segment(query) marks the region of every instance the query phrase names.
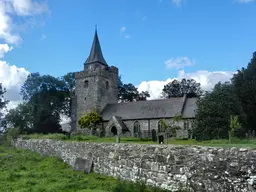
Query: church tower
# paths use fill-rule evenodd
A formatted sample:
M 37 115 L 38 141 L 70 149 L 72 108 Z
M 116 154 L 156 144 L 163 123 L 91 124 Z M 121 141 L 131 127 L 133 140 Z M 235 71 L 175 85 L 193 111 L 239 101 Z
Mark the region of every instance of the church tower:
M 90 53 L 87 59 L 84 64 L 84 70 L 75 74 L 76 86 L 75 93 L 72 104 L 72 114 L 71 118 L 72 122 L 71 125 L 73 130 L 78 128 L 78 121 L 82 116 L 86 114 L 92 110 L 95 110 L 99 113 L 101 113 L 105 106 L 110 103 L 118 103 L 118 89 L 117 85 L 118 81 L 118 68 L 108 65 L 103 56 L 96 28 L 93 42 Z

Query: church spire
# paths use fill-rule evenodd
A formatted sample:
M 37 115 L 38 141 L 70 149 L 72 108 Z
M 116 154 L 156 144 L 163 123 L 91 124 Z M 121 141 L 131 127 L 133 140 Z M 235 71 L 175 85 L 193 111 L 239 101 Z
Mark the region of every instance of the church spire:
M 108 65 L 107 64 L 103 56 L 100 44 L 98 37 L 97 30 L 97 24 L 95 28 L 95 33 L 93 43 L 91 49 L 90 54 L 85 63 L 86 64 L 88 64 L 98 62 L 104 65 Z

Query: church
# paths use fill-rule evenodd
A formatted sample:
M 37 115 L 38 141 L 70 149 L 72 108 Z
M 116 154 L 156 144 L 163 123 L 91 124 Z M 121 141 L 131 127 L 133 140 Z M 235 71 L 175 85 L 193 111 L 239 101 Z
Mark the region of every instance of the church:
M 92 110 L 96 110 L 103 117 L 102 127 L 107 137 L 115 135 L 136 137 L 151 138 L 153 134 L 160 141 L 164 139 L 163 134 L 164 130 L 160 121 L 163 118 L 167 124 L 173 123 L 173 117 L 180 116 L 182 120 L 176 122 L 180 128 L 176 132 L 176 138 L 191 138 L 192 134 L 192 123 L 195 116 L 196 104 L 196 98 L 179 97 L 168 99 L 151 100 L 122 103 L 118 103 L 118 68 L 114 66 L 109 66 L 103 56 L 97 32 L 96 29 L 90 53 L 84 64 L 84 70 L 75 73 L 76 86 L 74 95 L 72 99 L 71 129 L 76 132 L 82 131 L 79 127 L 78 120 L 84 115 Z

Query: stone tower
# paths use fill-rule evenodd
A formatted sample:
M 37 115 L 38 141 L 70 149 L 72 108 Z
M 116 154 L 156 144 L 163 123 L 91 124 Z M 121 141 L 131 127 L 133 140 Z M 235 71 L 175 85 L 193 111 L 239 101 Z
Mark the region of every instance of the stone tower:
M 96 29 L 94 38 L 89 57 L 87 59 L 84 64 L 84 70 L 75 74 L 76 85 L 75 94 L 73 99 L 72 108 L 72 130 L 79 128 L 78 124 L 78 120 L 84 115 L 91 111 L 91 110 L 95 110 L 100 113 L 108 103 L 118 103 L 118 89 L 117 85 L 118 81 L 118 68 L 113 66 L 109 67 L 103 56 Z

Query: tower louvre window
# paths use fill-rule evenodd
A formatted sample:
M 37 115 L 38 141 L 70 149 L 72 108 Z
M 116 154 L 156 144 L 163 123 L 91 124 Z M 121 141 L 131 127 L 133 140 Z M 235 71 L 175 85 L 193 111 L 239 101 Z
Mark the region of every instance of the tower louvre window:
M 109 87 L 109 83 L 110 82 L 106 81 L 106 88 L 108 91 Z
M 84 88 L 88 88 L 89 82 L 90 81 L 86 80 L 84 82 Z

